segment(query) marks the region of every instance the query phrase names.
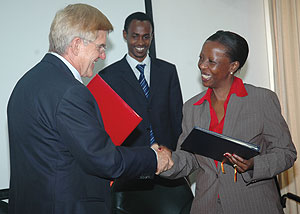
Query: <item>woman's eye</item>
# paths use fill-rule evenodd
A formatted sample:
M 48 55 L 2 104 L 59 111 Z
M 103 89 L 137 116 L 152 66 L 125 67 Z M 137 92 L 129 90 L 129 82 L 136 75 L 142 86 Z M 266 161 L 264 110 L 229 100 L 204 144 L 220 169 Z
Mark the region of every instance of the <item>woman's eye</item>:
M 215 64 L 216 62 L 210 59 L 209 58 L 209 63 Z

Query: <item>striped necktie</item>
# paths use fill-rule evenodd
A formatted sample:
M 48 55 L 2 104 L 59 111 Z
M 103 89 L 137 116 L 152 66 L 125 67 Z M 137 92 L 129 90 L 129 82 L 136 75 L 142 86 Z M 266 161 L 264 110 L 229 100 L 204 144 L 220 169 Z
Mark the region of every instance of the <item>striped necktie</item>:
M 136 67 L 140 73 L 139 82 L 142 88 L 147 99 L 149 98 L 149 87 L 145 78 L 144 73 L 145 64 L 138 64 Z M 150 125 L 150 145 L 152 145 L 155 141 L 154 135 L 151 124 Z

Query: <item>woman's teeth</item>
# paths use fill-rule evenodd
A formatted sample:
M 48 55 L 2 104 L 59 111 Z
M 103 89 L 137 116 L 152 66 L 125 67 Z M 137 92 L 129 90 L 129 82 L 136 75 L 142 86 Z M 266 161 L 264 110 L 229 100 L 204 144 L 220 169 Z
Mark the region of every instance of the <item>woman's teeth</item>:
M 203 76 L 201 77 L 207 80 L 211 78 L 211 75 L 204 74 L 200 75 Z

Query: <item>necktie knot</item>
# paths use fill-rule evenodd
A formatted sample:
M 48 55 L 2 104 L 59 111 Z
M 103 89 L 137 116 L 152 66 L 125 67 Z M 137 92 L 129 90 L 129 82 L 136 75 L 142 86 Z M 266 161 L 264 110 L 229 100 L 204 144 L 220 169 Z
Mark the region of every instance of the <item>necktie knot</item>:
M 138 64 L 136 67 L 140 73 L 144 74 L 144 69 L 146 64 Z

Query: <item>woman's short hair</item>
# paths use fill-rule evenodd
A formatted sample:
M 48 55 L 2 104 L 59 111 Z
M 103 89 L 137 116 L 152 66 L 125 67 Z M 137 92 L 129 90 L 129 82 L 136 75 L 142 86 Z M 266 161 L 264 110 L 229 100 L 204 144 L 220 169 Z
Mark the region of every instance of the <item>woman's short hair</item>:
M 113 30 L 113 26 L 105 15 L 97 9 L 89 5 L 85 4 L 71 4 L 63 9 L 57 12 L 53 21 L 51 25 L 49 36 L 49 52 L 55 52 L 61 55 L 64 54 L 67 47 L 71 42 L 74 38 L 78 37 L 84 39 L 93 41 L 98 37 L 97 32 L 100 30 L 111 32 Z
M 227 54 L 231 60 L 231 62 L 238 61 L 240 65 L 238 69 L 242 68 L 246 61 L 248 56 L 249 50 L 248 44 L 246 40 L 241 36 L 233 32 L 220 30 L 214 34 L 209 37 L 206 41 L 213 41 L 218 42 L 223 45 L 227 48 Z

